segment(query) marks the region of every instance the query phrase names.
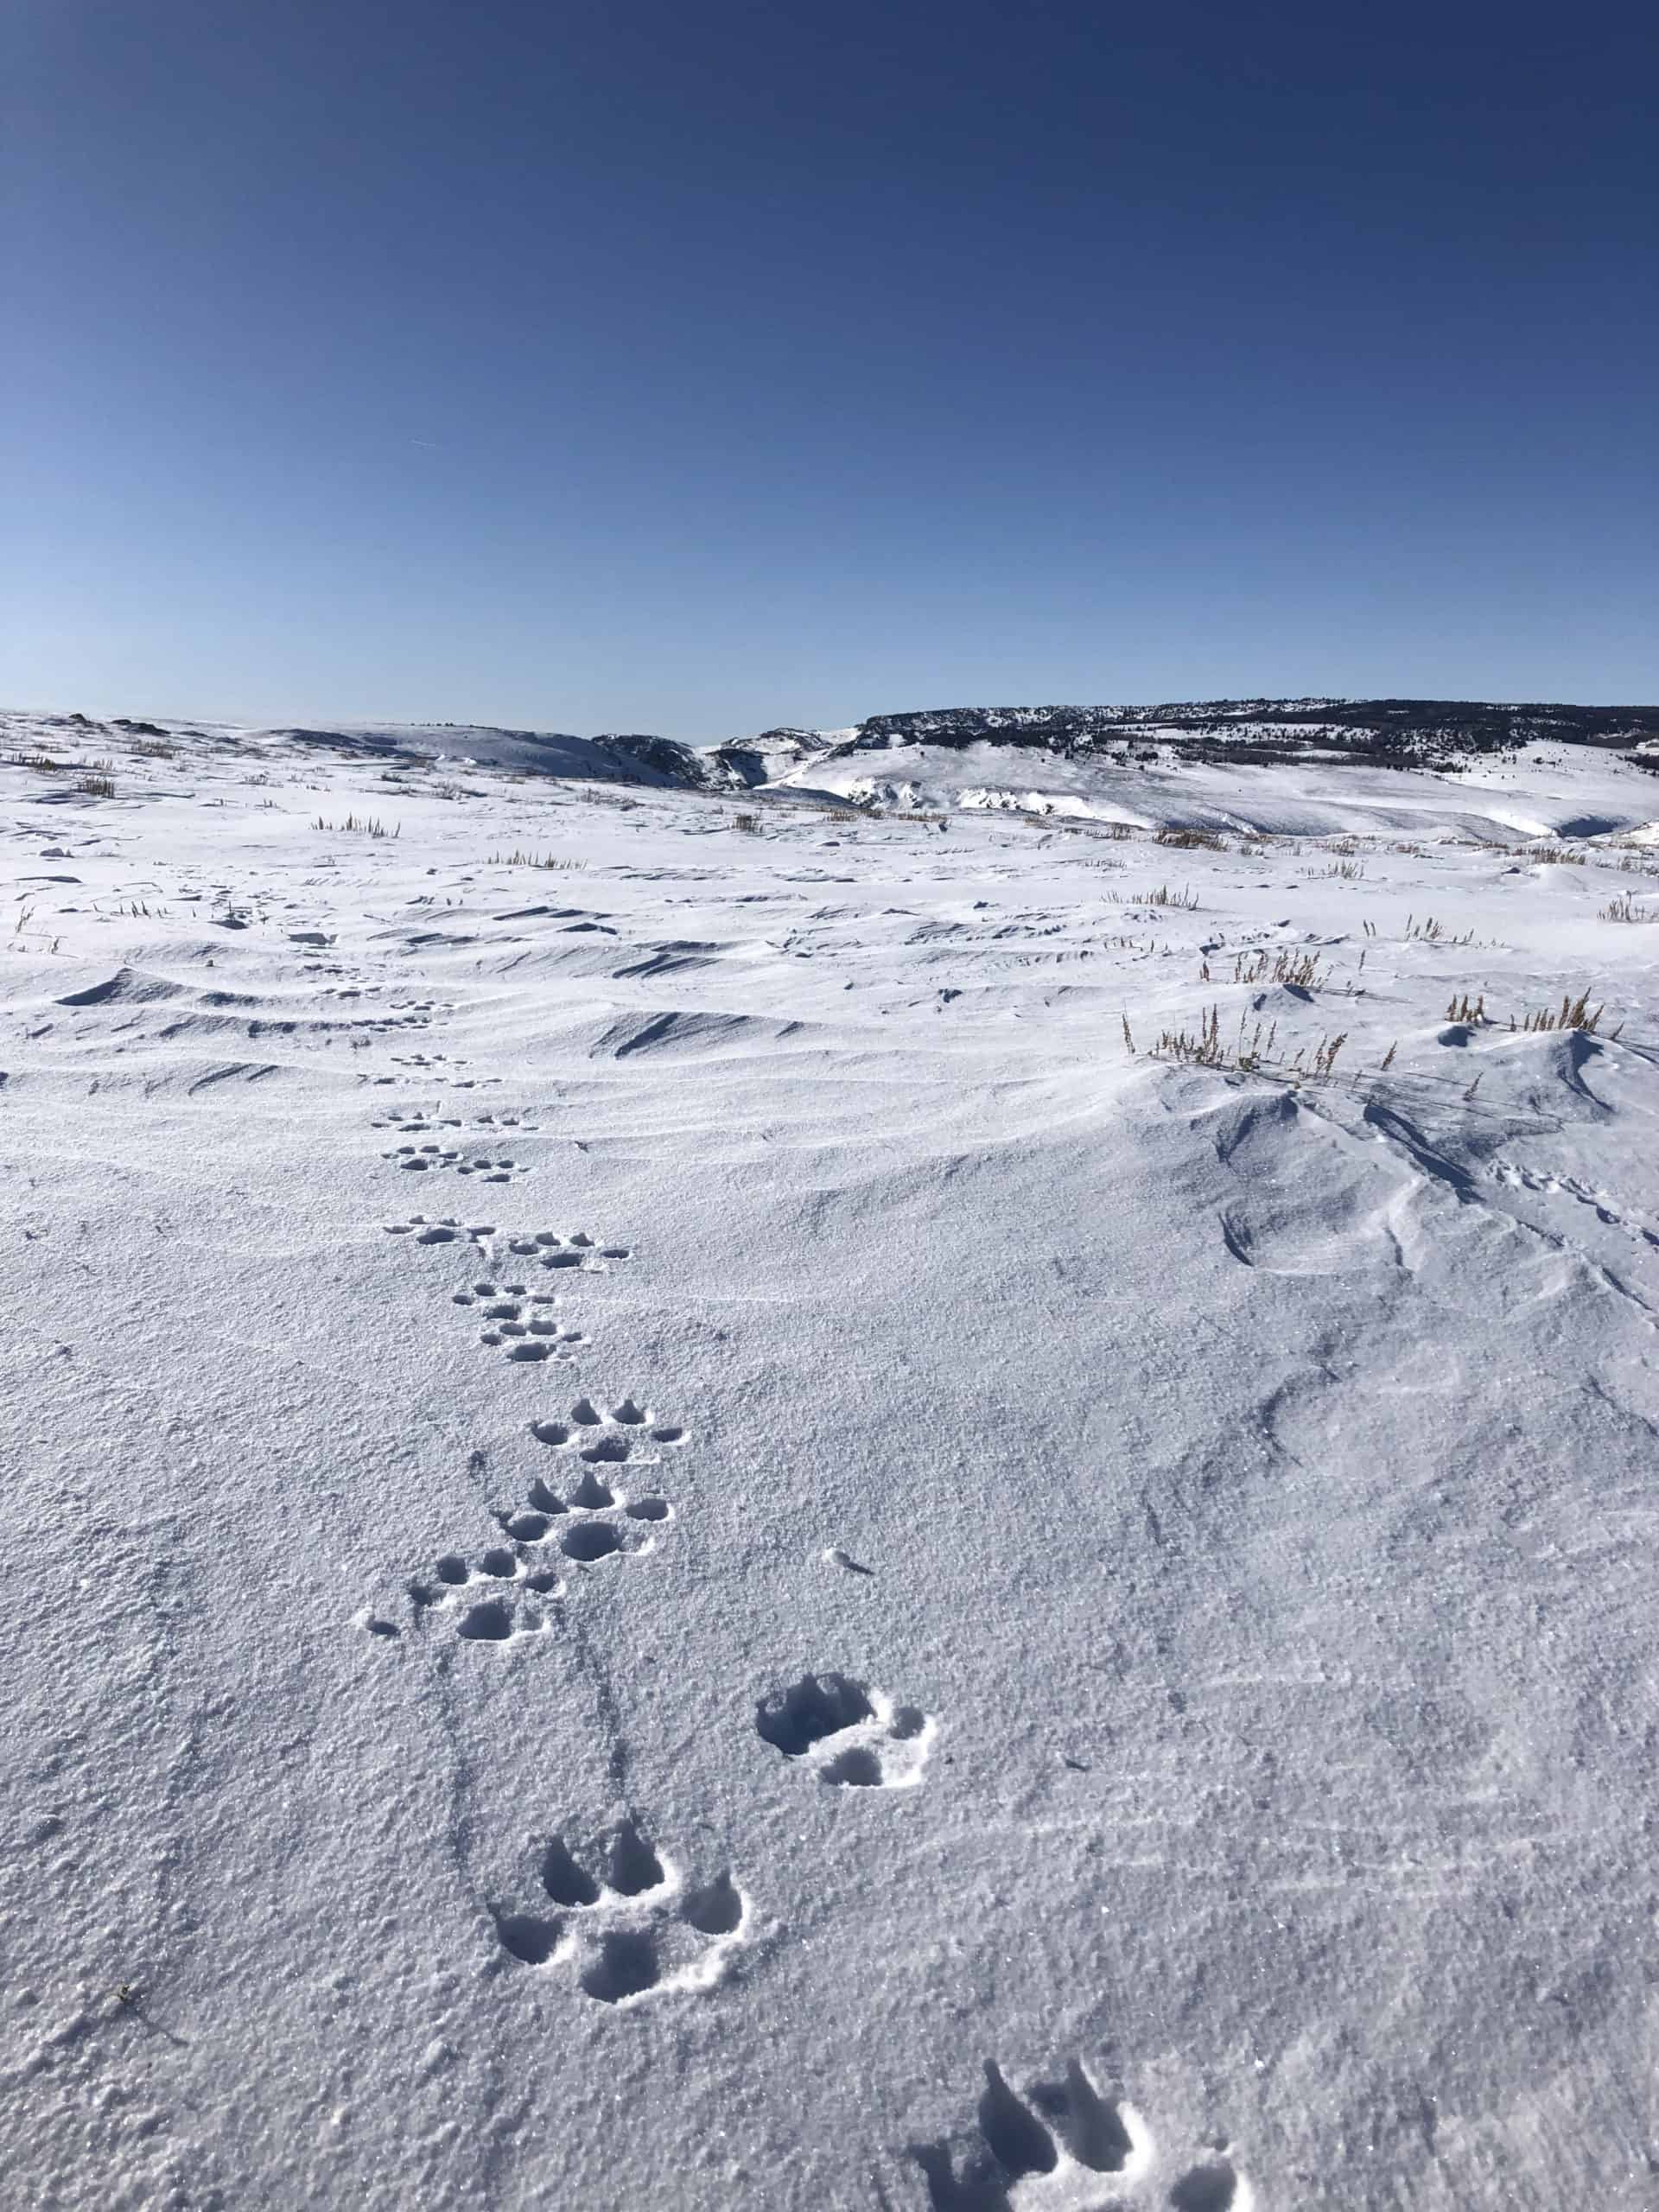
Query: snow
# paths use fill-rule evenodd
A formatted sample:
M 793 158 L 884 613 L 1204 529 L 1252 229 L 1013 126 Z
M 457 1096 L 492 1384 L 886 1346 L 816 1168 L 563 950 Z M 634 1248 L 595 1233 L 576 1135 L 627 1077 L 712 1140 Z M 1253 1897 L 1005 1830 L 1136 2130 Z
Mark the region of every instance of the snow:
M 779 779 L 775 788 L 819 791 L 903 810 L 976 808 L 1109 821 L 1295 836 L 1448 834 L 1491 842 L 1570 833 L 1611 834 L 1649 824 L 1659 808 L 1659 781 L 1629 756 L 1549 745 L 1522 747 L 1514 755 L 1477 758 L 1454 773 L 1327 765 L 1216 766 L 1182 757 L 1179 747 L 1165 746 L 1156 764 L 1141 765 L 1133 752 L 1109 767 L 1086 754 L 1069 759 L 985 742 L 957 747 L 902 745 L 802 764 Z M 1136 747 L 1157 733 L 1136 732 Z
M 1659 915 L 1653 777 L 1606 753 L 1557 746 L 1455 777 L 1345 767 L 1095 766 L 988 747 L 805 762 L 802 785 L 891 777 L 922 817 L 832 812 L 788 783 L 734 799 L 474 762 L 463 772 L 194 724 L 161 741 L 13 715 L 0 772 L 11 901 L 3 1003 L 10 1509 L 0 2153 L 15 2202 L 54 2207 L 855 2208 L 953 2212 L 1648 2205 L 1658 2163 L 1652 1851 L 1659 1288 L 1659 932 L 1605 914 Z M 1254 1072 L 1155 1056 L 1214 1014 L 1223 1057 L 1273 1038 Z M 1594 1030 L 1522 1027 L 1587 988 Z M 1222 847 L 1154 842 L 1165 823 L 1217 828 Z

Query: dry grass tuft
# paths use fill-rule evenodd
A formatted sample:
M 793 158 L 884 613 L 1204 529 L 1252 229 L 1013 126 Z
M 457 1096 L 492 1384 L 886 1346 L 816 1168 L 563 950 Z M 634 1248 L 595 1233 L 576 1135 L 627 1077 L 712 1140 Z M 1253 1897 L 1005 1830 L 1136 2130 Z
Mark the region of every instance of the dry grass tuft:
M 1511 1016 L 1510 1028 L 1526 1033 L 1574 1030 L 1588 1034 L 1599 1034 L 1599 1026 L 1605 1006 L 1599 1004 L 1592 1011 L 1588 1008 L 1588 989 L 1584 990 L 1576 999 L 1565 993 L 1559 1008 L 1548 1007 L 1527 1014 L 1518 1024 Z M 1608 1034 L 1616 1039 L 1622 1030 L 1623 1023 Z
M 1306 991 L 1318 988 L 1327 980 L 1321 972 L 1319 954 L 1291 952 L 1287 948 L 1271 957 L 1266 950 L 1236 956 L 1234 982 L 1246 985 L 1280 984 Z
M 1269 1074 L 1282 1079 L 1329 1079 L 1346 1041 L 1346 1033 L 1326 1034 L 1316 1047 L 1300 1046 L 1288 1061 L 1275 1058 L 1276 1024 L 1264 1027 L 1259 1022 L 1247 1031 L 1246 1017 L 1242 1016 L 1236 1038 L 1224 1042 L 1220 1033 L 1218 1007 L 1213 1005 L 1201 1019 L 1198 1030 L 1163 1031 L 1151 1056 L 1220 1071 Z M 1130 1039 L 1125 1017 L 1124 1038 Z
M 1408 939 L 1452 946 L 1466 945 L 1473 943 L 1472 930 L 1462 936 L 1447 936 L 1437 918 L 1431 916 L 1418 923 L 1414 915 L 1408 917 L 1405 935 Z
M 376 817 L 357 817 L 354 813 L 349 813 L 336 823 L 319 815 L 311 825 L 319 831 L 366 835 L 372 839 L 391 839 L 400 836 L 401 823 L 389 829 Z

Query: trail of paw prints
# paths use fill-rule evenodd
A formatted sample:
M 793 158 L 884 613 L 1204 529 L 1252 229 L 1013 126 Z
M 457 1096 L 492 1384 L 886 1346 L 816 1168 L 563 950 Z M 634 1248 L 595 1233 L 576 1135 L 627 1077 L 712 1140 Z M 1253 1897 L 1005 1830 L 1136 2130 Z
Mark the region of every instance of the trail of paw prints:
M 1223 2141 L 1173 2176 L 1161 2175 L 1158 2150 L 1141 2115 L 1128 2102 L 1103 2093 L 1076 2058 L 1058 2080 L 1039 2080 L 1018 2094 L 993 2061 L 985 2062 L 986 2087 L 978 2104 L 976 2139 L 910 2145 L 910 2155 L 923 2171 L 931 2212 L 1125 2212 L 1160 2202 L 1173 2212 L 1253 2212 L 1255 2193 Z
M 627 1462 L 641 1472 L 661 1463 L 662 1450 L 683 1444 L 686 1432 L 628 1398 L 609 1409 L 580 1398 L 566 1419 L 534 1421 L 530 1433 L 550 1448 L 571 1456 L 572 1477 L 554 1485 L 539 1475 L 530 1483 L 521 1504 L 495 1511 L 500 1540 L 473 1556 L 450 1552 L 437 1559 L 430 1576 L 409 1586 L 417 1624 L 450 1618 L 463 1641 L 502 1643 L 547 1631 L 549 1603 L 566 1596 L 569 1578 L 607 1560 L 643 1558 L 656 1549 L 661 1529 L 676 1516 L 671 1501 L 652 1487 L 623 1489 L 607 1471 Z M 372 1634 L 397 1635 L 396 1626 L 363 1615 L 359 1623 Z
M 937 1731 L 937 1722 L 917 1706 L 896 1702 L 888 1694 L 840 1673 L 808 1674 L 785 1688 L 768 1693 L 757 1705 L 755 1726 L 760 1738 L 788 1758 L 809 1767 L 826 1784 L 856 1788 L 902 1788 L 919 1785 Z
M 540 1896 L 527 1911 L 489 1907 L 498 1937 L 506 1955 L 524 1967 L 573 1968 L 575 1984 L 588 1997 L 609 2006 L 630 2006 L 648 1999 L 713 1988 L 725 1977 L 737 1952 L 749 1941 L 754 1916 L 750 1901 L 727 1871 L 702 1882 L 690 1881 L 677 1864 L 654 1845 L 636 1821 L 626 1818 L 578 1857 L 557 1834 L 541 1850 L 537 1873 Z
M 458 1147 L 448 1147 L 435 1141 L 420 1144 L 406 1143 L 383 1153 L 381 1157 L 405 1172 L 426 1172 L 452 1169 L 462 1177 L 478 1176 L 490 1184 L 505 1184 L 518 1179 L 531 1171 L 512 1157 L 480 1155 L 463 1159 Z
M 1592 1211 L 1602 1225 L 1618 1228 L 1633 1239 L 1659 1248 L 1659 1236 L 1649 1224 L 1651 1217 L 1621 1200 L 1604 1187 L 1592 1188 L 1577 1179 L 1553 1173 L 1540 1173 L 1502 1159 L 1493 1162 L 1489 1171 L 1493 1179 L 1508 1188 L 1522 1188 L 1539 1196 L 1564 1196 Z

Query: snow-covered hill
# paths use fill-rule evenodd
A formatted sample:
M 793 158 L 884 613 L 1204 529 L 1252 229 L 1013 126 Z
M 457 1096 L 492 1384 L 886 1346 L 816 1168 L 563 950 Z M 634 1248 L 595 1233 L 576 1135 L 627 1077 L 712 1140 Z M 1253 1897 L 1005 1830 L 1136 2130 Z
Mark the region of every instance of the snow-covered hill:
M 1659 772 L 1659 708 L 1300 699 L 1139 707 L 968 709 L 880 715 L 834 731 L 782 727 L 702 749 L 649 734 L 574 734 L 456 724 L 359 724 L 275 728 L 119 718 L 105 723 L 81 715 L 0 715 L 0 737 L 19 747 L 139 737 L 374 759 L 404 766 L 487 766 L 524 774 L 726 792 L 786 785 L 849 795 L 863 805 L 908 798 L 949 805 L 1051 804 L 1110 820 L 1152 808 L 1151 820 L 1181 822 L 1194 772 L 1217 766 L 1246 798 L 1295 788 L 1292 780 L 1238 779 L 1243 769 L 1364 768 L 1372 791 L 1394 792 L 1408 817 L 1424 808 L 1423 778 L 1469 777 L 1502 782 L 1516 765 L 1566 766 L 1580 784 L 1596 766 L 1612 772 L 1622 805 L 1643 811 L 1641 776 Z M 1320 784 L 1364 808 L 1352 778 Z
M 0 731 L 9 911 L 1 1014 L 9 1491 L 0 2168 L 18 2205 L 827 2212 L 1647 2207 L 1659 2152 L 1651 1825 L 1659 1510 L 1659 781 L 1618 747 L 1544 736 L 1438 766 L 1205 755 L 1160 734 L 1122 764 L 994 730 L 766 734 L 759 785 L 727 760 L 686 788 L 664 757 L 501 731 L 275 731 L 29 715 Z

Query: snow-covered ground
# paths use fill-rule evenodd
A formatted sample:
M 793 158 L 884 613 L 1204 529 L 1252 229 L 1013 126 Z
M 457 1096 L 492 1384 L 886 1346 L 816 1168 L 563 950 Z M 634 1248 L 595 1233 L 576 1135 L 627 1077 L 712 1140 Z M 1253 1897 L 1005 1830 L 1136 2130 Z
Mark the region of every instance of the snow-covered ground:
M 1649 2206 L 1656 2183 L 1656 1554 L 1659 1548 L 1659 927 L 1658 779 L 1625 762 L 1558 749 L 1446 779 L 1344 768 L 1090 772 L 981 758 L 837 765 L 952 805 L 948 822 L 834 812 L 785 786 L 744 799 L 355 759 L 276 736 L 114 734 L 11 717 L 0 783 L 10 904 L 3 979 L 10 1600 L 4 1643 L 0 2198 L 20 2206 L 953 2212 Z M 964 800 L 1035 788 L 1136 829 Z M 1522 1027 L 1587 989 L 1594 1030 Z M 1155 842 L 1160 822 L 1221 825 L 1223 848 Z M 1213 1067 L 1155 1055 L 1213 1020 Z

